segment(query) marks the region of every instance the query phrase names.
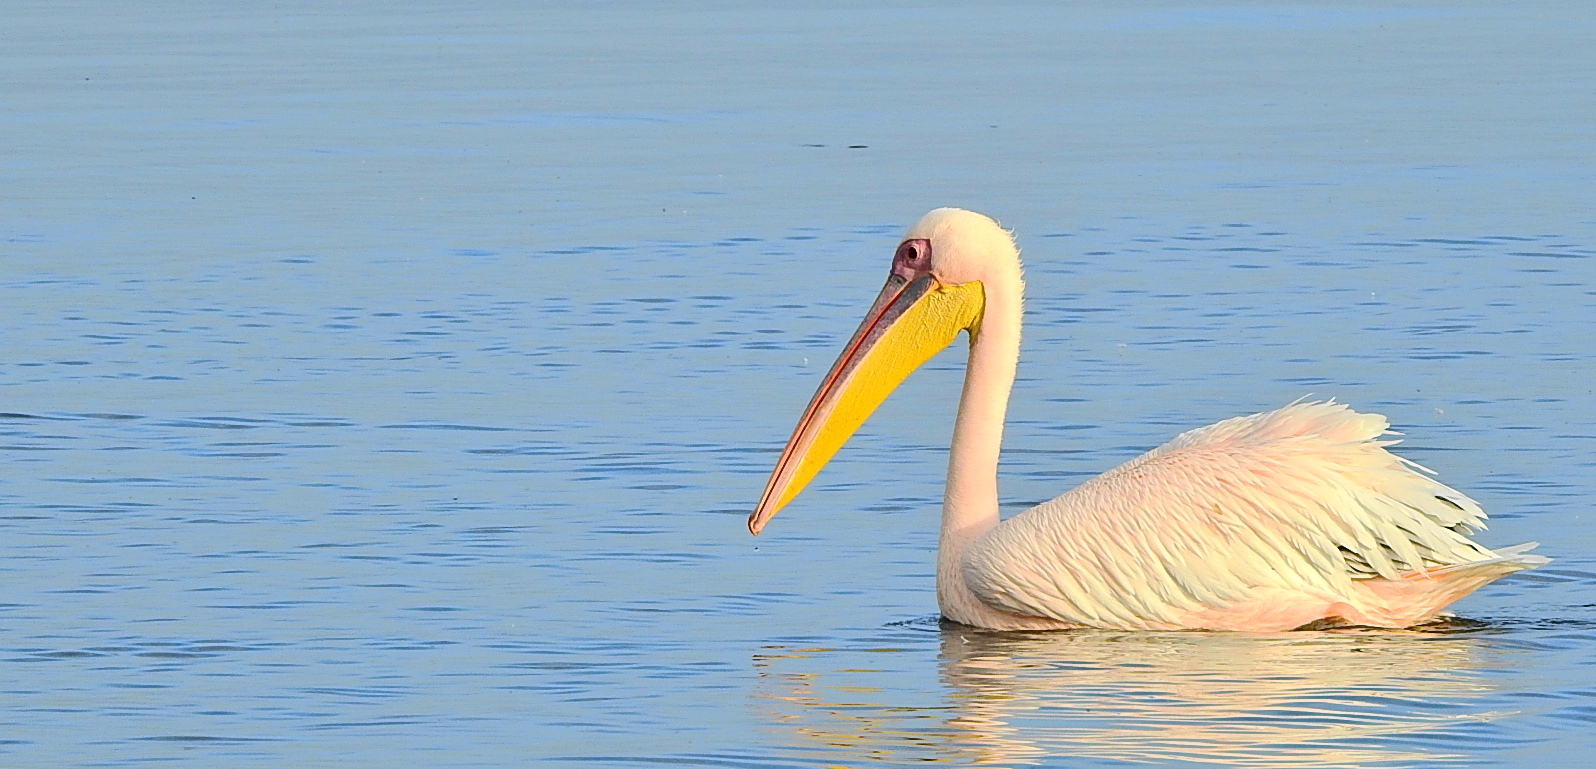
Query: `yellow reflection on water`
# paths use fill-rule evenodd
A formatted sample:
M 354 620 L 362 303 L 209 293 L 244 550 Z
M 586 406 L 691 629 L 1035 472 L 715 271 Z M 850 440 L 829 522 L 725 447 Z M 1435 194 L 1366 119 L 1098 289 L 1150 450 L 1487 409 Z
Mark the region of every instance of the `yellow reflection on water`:
M 1176 761 L 1259 768 L 1410 766 L 1464 758 L 1446 749 L 1448 734 L 1460 724 L 1492 720 L 1508 713 L 1488 708 L 1489 682 L 1477 672 L 1478 636 L 1386 631 L 1305 632 L 1273 634 L 1075 632 L 1020 634 L 944 628 L 938 664 L 906 649 L 767 649 L 757 656 L 759 710 L 799 754 L 827 766 L 934 764 L 1025 766 L 1071 757 L 1154 763 Z

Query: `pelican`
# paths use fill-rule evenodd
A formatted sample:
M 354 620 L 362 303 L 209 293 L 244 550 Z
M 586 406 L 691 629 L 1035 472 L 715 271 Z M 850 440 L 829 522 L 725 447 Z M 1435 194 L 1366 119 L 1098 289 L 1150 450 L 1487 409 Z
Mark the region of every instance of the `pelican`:
M 1019 357 L 1023 286 L 1020 257 L 1011 234 L 985 215 L 940 207 L 911 226 L 896 251 L 885 286 L 819 386 L 785 446 L 747 526 L 754 536 L 803 489 L 877 407 L 914 370 L 967 331 L 970 348 L 962 394 L 952 432 L 937 559 L 936 591 L 941 614 L 957 623 L 998 630 L 1074 629 L 1278 631 L 1340 624 L 1400 628 L 1432 621 L 1452 602 L 1505 575 L 1550 562 L 1528 552 L 1537 542 L 1491 551 L 1468 537 L 1487 517 L 1475 500 L 1431 478 L 1427 469 L 1390 453 L 1386 418 L 1330 402 L 1297 402 L 1278 410 L 1228 419 L 1193 431 L 1007 520 L 1000 520 L 996 477 L 1005 415 Z

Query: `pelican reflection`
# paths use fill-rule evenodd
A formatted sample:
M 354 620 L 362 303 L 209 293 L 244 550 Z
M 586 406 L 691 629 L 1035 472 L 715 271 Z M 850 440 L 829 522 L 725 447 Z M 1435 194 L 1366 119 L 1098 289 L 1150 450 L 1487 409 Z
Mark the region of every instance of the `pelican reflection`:
M 1464 758 L 1447 747 L 1470 725 L 1509 714 L 1488 707 L 1492 686 L 1477 670 L 1481 641 L 1477 635 L 1387 631 L 1302 632 L 1265 634 L 1087 631 L 1040 633 L 1001 633 L 949 626 L 941 630 L 940 681 L 932 680 L 924 650 L 879 644 L 846 649 L 769 649 L 757 656 L 765 714 L 809 756 L 845 766 L 944 763 L 1019 767 L 1069 757 L 1141 762 L 1186 762 L 1269 768 L 1427 765 Z

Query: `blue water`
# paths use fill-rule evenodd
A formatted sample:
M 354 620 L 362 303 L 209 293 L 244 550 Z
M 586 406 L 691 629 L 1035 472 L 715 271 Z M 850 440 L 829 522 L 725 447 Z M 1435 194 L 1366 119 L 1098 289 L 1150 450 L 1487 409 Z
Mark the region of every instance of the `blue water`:
M 1596 25 L 1582 2 L 1277 4 L 752 6 L 710 3 L 542 8 L 402 3 L 224 5 L 21 2 L 7 6 L 0 44 L 0 698 L 0 762 L 17 766 L 1131 766 L 1365 767 L 1584 766 L 1596 743 L 1596 413 L 1590 408 L 1596 351 L 1596 75 L 1588 50 Z M 955 348 L 915 375 L 759 540 L 742 523 L 808 394 L 878 288 L 901 229 L 938 205 L 970 206 L 1015 228 L 1028 266 L 1027 336 L 1003 460 L 1004 509 L 1019 511 L 1191 427 L 1316 395 L 1386 414 L 1406 438 L 1398 449 L 1481 501 L 1493 516 L 1487 546 L 1540 540 L 1554 564 L 1494 584 L 1455 606 L 1462 620 L 1427 632 L 990 634 L 937 624 L 932 582 L 935 510 L 962 361 Z

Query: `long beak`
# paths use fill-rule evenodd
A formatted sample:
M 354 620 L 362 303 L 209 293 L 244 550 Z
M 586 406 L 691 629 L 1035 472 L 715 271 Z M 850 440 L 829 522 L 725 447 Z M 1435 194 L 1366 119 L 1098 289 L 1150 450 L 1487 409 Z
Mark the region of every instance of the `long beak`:
M 984 309 L 984 290 L 980 282 L 946 285 L 927 271 L 904 272 L 896 268 L 860 325 L 816 391 L 779 458 L 757 506 L 747 522 L 750 532 L 756 536 L 775 514 L 788 504 L 810 481 L 873 412 L 908 375 L 947 346 L 964 330 L 977 325 Z

